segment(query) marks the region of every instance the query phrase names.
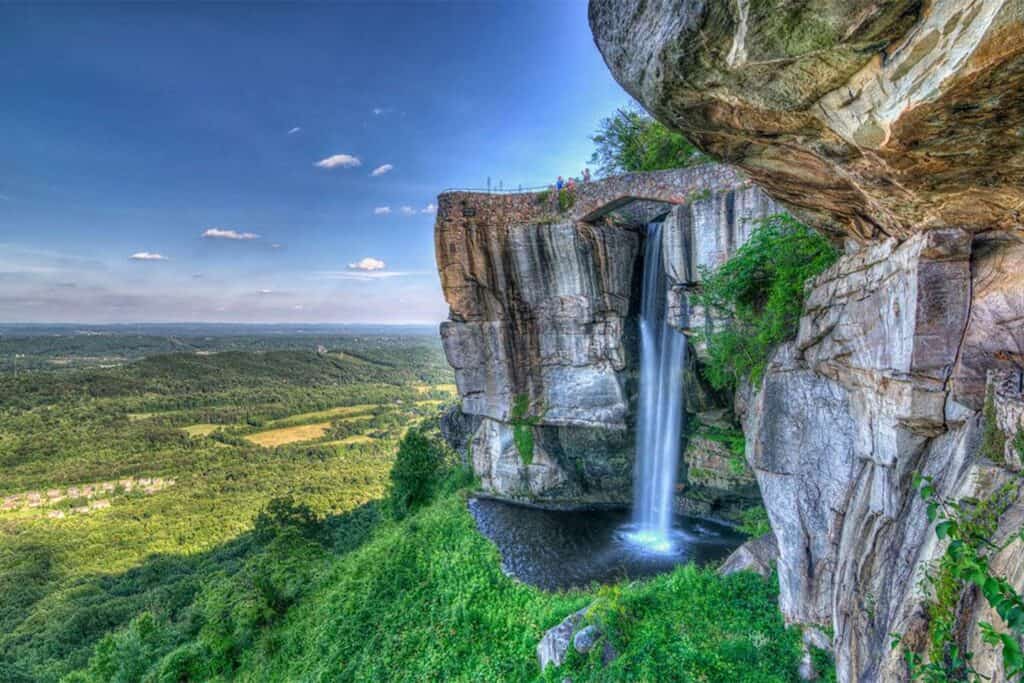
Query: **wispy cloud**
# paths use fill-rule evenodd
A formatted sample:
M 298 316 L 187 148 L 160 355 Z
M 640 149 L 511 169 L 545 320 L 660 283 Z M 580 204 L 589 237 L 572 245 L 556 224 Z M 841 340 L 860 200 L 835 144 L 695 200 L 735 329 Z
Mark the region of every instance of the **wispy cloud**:
M 409 206 L 401 206 L 400 211 L 403 215 L 410 216 L 415 215 L 417 212 L 413 207 Z
M 425 274 L 427 271 L 391 271 L 383 270 L 375 271 L 348 270 L 344 271 L 326 271 L 317 273 L 316 277 L 321 279 L 336 280 L 368 281 L 389 279 L 406 277 Z
M 255 240 L 260 238 L 260 235 L 252 232 L 239 232 L 233 229 L 213 228 L 208 228 L 202 234 L 202 238 L 237 240 Z
M 293 135 L 298 133 L 302 131 L 302 127 L 292 127 L 287 133 L 287 135 Z
M 132 254 L 129 258 L 133 260 L 144 261 L 166 261 L 170 259 L 158 253 L 143 251 Z
M 355 156 L 347 154 L 336 154 L 325 158 L 315 163 L 316 167 L 327 169 L 331 169 L 340 167 L 344 168 L 357 167 L 361 165 L 361 161 Z
M 269 246 L 271 246 L 271 248 L 276 250 L 284 248 L 284 245 L 279 243 L 273 243 Z
M 259 292 L 260 295 L 268 295 L 273 293 L 273 290 L 269 289 L 260 289 Z
M 389 107 L 373 107 L 372 112 L 375 116 L 379 116 L 393 112 L 393 108 Z
M 356 262 L 348 264 L 348 268 L 352 270 L 365 271 L 380 271 L 386 268 L 385 262 L 379 259 L 371 257 L 366 257 Z
M 384 164 L 377 167 L 371 172 L 371 176 L 380 176 L 385 174 L 389 172 L 394 168 L 392 164 Z
M 425 214 L 436 214 L 437 209 L 436 205 L 432 203 L 428 203 L 424 208 L 420 210 L 420 213 Z
M 391 207 L 386 206 L 381 207 L 376 207 L 373 211 L 374 215 L 388 215 L 392 213 Z

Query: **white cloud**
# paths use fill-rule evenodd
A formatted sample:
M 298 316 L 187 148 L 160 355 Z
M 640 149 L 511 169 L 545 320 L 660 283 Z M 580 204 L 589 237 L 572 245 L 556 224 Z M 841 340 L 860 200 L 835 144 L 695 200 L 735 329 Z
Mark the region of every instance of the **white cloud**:
M 386 266 L 385 261 L 371 257 L 366 257 L 356 262 L 348 265 L 348 269 L 368 272 L 385 270 Z
M 329 169 L 340 167 L 347 168 L 360 166 L 361 162 L 357 157 L 347 154 L 336 154 L 317 161 L 314 165 L 320 168 Z
M 212 228 L 208 228 L 202 233 L 202 237 L 216 239 L 243 240 L 252 240 L 259 239 L 260 235 L 249 232 L 239 232 L 232 229 Z
M 392 212 L 390 207 L 386 206 L 381 207 L 376 207 L 373 211 L 374 215 L 388 215 Z
M 302 127 L 292 127 L 287 133 L 287 135 L 292 135 L 298 133 L 302 131 Z
M 272 290 L 268 289 L 260 289 L 258 294 L 265 295 L 272 294 L 273 292 Z
M 371 172 L 371 176 L 378 176 L 383 175 L 393 170 L 393 164 L 384 164 L 377 167 Z
M 392 108 L 380 107 L 376 107 L 372 109 L 373 115 L 379 116 L 390 112 Z
M 132 254 L 129 258 L 133 260 L 148 261 L 165 261 L 170 259 L 158 253 L 157 253 L 143 251 Z
M 402 214 L 407 216 L 411 216 L 416 214 L 416 210 L 410 206 L 402 206 L 400 210 Z
M 283 245 L 279 243 L 274 243 L 270 245 L 272 249 L 282 249 L 284 245 Z
M 436 214 L 437 209 L 436 205 L 432 203 L 428 203 L 424 208 L 420 210 L 420 213 L 427 214 Z

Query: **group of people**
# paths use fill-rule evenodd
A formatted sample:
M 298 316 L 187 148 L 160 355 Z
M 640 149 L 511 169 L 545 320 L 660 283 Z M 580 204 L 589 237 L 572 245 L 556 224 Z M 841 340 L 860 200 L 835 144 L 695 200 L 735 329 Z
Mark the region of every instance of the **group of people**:
M 577 178 L 571 177 L 566 181 L 562 176 L 558 176 L 553 188 L 559 191 L 563 189 L 574 190 L 578 182 L 587 183 L 591 182 L 591 173 L 589 168 L 584 168 L 581 172 L 581 180 L 577 182 Z

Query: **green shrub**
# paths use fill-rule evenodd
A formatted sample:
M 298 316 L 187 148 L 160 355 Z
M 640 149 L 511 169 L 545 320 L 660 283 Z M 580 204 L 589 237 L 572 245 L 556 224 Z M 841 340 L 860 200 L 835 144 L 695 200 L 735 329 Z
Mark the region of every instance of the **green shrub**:
M 762 536 L 772 531 L 768 515 L 763 505 L 757 505 L 742 512 L 740 518 L 740 523 L 737 528 L 740 532 L 755 538 Z
M 523 464 L 528 466 L 532 463 L 534 452 L 534 433 L 533 428 L 542 420 L 542 415 L 529 416 L 529 396 L 525 394 L 515 396 L 510 417 L 510 423 L 513 428 L 513 439 Z
M 291 530 L 309 538 L 317 536 L 320 530 L 320 520 L 309 505 L 302 503 L 296 503 L 291 496 L 271 499 L 260 511 L 254 519 L 254 534 L 261 542 L 268 542 L 281 533 Z
M 993 386 L 989 386 L 986 391 L 986 396 L 983 408 L 983 426 L 981 450 L 981 455 L 993 462 L 999 464 L 1005 464 L 1005 449 L 1006 437 L 998 425 L 996 415 Z
M 926 567 L 921 580 L 922 588 L 933 596 L 926 606 L 929 621 L 926 657 L 908 645 L 903 652 L 912 680 L 927 683 L 950 683 L 954 681 L 979 681 L 989 678 L 972 667 L 973 653 L 961 649 L 965 626 L 961 618 L 963 596 L 969 588 L 976 590 L 1001 619 L 1001 625 L 979 620 L 977 627 L 984 643 L 1000 650 L 1006 680 L 1019 680 L 1024 674 L 1024 655 L 1020 643 L 1024 633 L 1024 598 L 1006 577 L 994 574 L 989 560 L 1024 537 L 1024 530 L 1018 530 L 1000 544 L 993 543 L 993 538 L 1003 516 L 1013 505 L 1018 495 L 1021 479 L 1012 479 L 983 499 L 969 498 L 954 500 L 939 496 L 931 477 L 917 474 L 913 484 L 927 504 L 926 511 L 929 523 L 935 522 L 935 532 L 938 539 L 945 542 L 944 554 L 934 563 Z M 891 644 L 893 650 L 903 646 L 901 633 L 893 633 Z
M 803 303 L 805 282 L 831 265 L 839 255 L 824 237 L 784 213 L 762 219 L 747 242 L 737 250 L 734 256 L 715 271 L 702 270 L 702 287 L 695 299 L 723 327 L 703 335 L 710 357 L 702 372 L 715 389 L 732 391 L 742 379 L 758 382 L 774 346 L 795 336 Z
M 401 441 L 396 458 L 390 473 L 391 488 L 389 494 L 390 507 L 395 517 L 400 519 L 429 501 L 438 477 L 438 470 L 442 463 L 442 455 L 437 447 L 421 429 L 411 429 Z
M 567 187 L 559 190 L 558 197 L 558 204 L 560 212 L 565 212 L 572 208 L 575 204 L 576 198 L 576 194 L 575 190 Z

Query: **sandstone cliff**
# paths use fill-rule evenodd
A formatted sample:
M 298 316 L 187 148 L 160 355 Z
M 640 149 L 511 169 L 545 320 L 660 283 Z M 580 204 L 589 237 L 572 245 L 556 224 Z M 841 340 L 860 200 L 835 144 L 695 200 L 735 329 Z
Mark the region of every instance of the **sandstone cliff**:
M 1024 347 L 1024 188 L 1024 3 L 1020 0 L 912 1 L 672 2 L 665 0 L 591 0 L 590 17 L 595 39 L 615 77 L 662 121 L 686 133 L 702 149 L 744 169 L 767 193 L 846 244 L 847 254 L 811 284 L 797 340 L 777 350 L 761 384 L 741 394 L 749 464 L 754 468 L 778 542 L 782 610 L 790 622 L 832 626 L 840 681 L 906 681 L 908 674 L 899 652 L 890 649 L 890 633 L 905 633 L 905 644 L 923 653 L 928 625 L 919 573 L 943 551 L 911 486 L 914 473 L 933 475 L 943 496 L 984 498 L 1018 476 L 1021 462 L 1009 446 L 1003 457 L 982 457 L 979 447 L 986 378 L 999 379 L 994 401 L 1002 431 L 1011 436 L 1022 427 L 1018 362 Z M 961 645 L 979 652 L 974 663 L 982 673 L 1005 681 L 998 655 L 978 641 L 977 621 L 993 618 L 990 610 L 968 590 L 957 614 Z M 1020 542 L 993 559 L 993 568 L 1024 589 Z M 1019 487 L 995 534 L 997 540 L 1019 529 L 1024 513 Z
M 439 196 L 435 238 L 438 267 L 451 314 L 441 331 L 447 358 L 455 370 L 463 412 L 483 418 L 470 443 L 470 457 L 484 487 L 497 494 L 536 501 L 625 502 L 631 500 L 638 349 L 637 332 L 645 225 L 652 217 L 665 217 L 664 252 L 671 289 L 668 304 L 673 322 L 681 327 L 705 323 L 699 315 L 689 316 L 685 294 L 698 278 L 700 266 L 716 266 L 746 240 L 755 220 L 779 209 L 741 175 L 726 167 L 711 164 L 683 170 L 615 177 L 582 185 L 570 196 L 547 193 L 499 194 L 452 192 Z M 693 413 L 715 408 L 714 402 L 693 379 L 686 403 Z M 514 444 L 515 423 L 526 421 L 535 443 L 526 457 Z M 516 402 L 527 407 L 517 416 Z

